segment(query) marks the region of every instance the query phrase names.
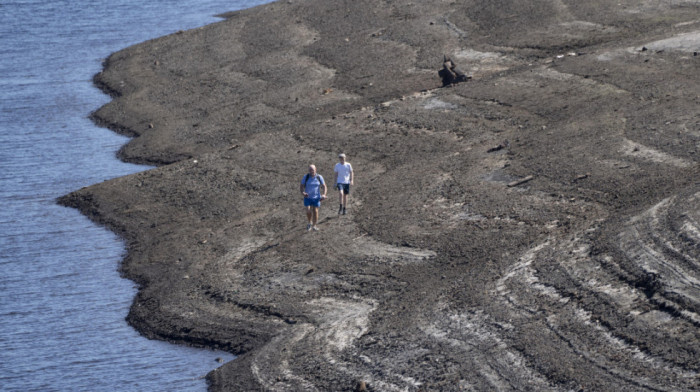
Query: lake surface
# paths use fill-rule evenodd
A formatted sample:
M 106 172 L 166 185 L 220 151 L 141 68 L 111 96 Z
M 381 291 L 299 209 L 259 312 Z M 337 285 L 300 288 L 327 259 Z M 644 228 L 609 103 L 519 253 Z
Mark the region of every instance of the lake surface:
M 123 321 L 136 291 L 134 282 L 120 278 L 117 270 L 124 253 L 124 243 L 112 233 L 93 224 L 75 210 L 55 205 L 55 198 L 85 186 L 150 168 L 119 162 L 114 155 L 127 139 L 94 125 L 88 118 L 88 114 L 110 100 L 92 85 L 92 76 L 101 70 L 101 62 L 112 52 L 149 39 L 218 21 L 216 14 L 257 5 L 268 1 L 181 0 L 144 2 L 133 0 L 10 0 L 0 2 L 0 206 L 0 391 L 202 391 L 206 389 L 205 374 L 218 366 L 217 358 L 232 360 L 234 356 L 224 353 L 183 347 L 145 339 Z

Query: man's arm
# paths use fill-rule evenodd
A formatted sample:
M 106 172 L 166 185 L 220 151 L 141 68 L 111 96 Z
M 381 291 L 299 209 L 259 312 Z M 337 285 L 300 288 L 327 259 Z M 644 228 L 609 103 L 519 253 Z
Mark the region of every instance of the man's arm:
M 322 198 L 326 198 L 327 188 L 325 181 L 322 183 L 323 191 Z
M 351 166 L 350 173 L 350 185 L 354 185 L 354 171 Z
M 305 192 L 305 188 L 303 183 L 301 184 L 300 185 L 300 192 L 304 195 L 302 196 L 306 197 L 309 195 Z

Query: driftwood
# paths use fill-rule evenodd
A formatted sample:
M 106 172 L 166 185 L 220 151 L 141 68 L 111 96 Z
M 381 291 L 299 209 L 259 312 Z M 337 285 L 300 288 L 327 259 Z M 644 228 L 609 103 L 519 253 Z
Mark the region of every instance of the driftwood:
M 514 187 L 520 185 L 529 181 L 533 179 L 535 177 L 531 175 L 529 175 L 523 178 L 512 182 L 506 185 L 509 187 Z

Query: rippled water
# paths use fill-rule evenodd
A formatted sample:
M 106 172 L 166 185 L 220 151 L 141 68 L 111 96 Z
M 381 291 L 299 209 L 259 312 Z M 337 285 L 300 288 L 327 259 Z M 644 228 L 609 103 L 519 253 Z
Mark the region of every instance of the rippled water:
M 87 118 L 88 114 L 109 100 L 91 84 L 92 76 L 100 70 L 102 60 L 112 52 L 148 39 L 217 21 L 215 14 L 256 5 L 267 1 L 182 0 L 141 2 L 133 0 L 12 0 L 0 2 L 0 206 L 0 390 L 80 391 L 181 391 L 206 389 L 204 375 L 217 366 L 216 358 L 233 359 L 229 354 L 177 346 L 145 339 L 128 326 L 124 320 L 135 292 L 134 284 L 119 277 L 117 269 L 125 247 L 115 235 L 94 225 L 76 211 L 56 205 L 55 198 L 78 188 L 108 179 L 148 169 L 142 166 L 126 164 L 115 159 L 115 152 L 127 139 L 95 126 Z

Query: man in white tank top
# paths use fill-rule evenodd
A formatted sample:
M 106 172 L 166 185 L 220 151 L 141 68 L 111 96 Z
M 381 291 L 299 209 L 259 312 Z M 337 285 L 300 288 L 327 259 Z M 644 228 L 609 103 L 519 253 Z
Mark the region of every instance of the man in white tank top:
M 334 171 L 336 175 L 336 188 L 339 193 L 339 207 L 338 214 L 346 215 L 347 198 L 350 191 L 350 186 L 354 184 L 354 173 L 351 164 L 345 161 L 346 156 L 343 152 L 339 156 L 340 162 L 335 165 Z

